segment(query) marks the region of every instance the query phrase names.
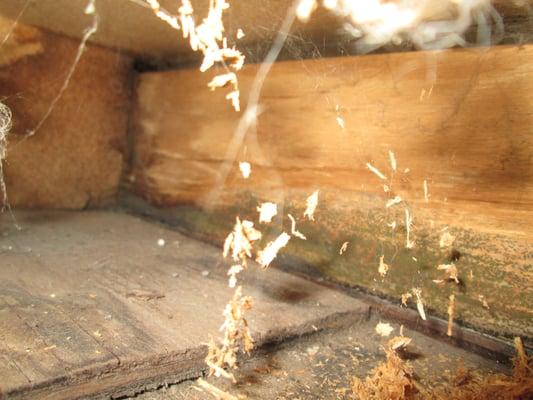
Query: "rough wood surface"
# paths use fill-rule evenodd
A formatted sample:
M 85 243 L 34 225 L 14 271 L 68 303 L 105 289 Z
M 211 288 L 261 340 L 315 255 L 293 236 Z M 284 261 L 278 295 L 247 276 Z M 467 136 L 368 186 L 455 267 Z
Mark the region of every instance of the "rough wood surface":
M 181 34 L 173 30 L 154 16 L 150 9 L 143 6 L 143 0 L 106 0 L 97 2 L 96 6 L 100 17 L 100 29 L 93 38 L 94 43 L 132 53 L 146 60 L 184 61 L 195 57 L 186 41 L 181 38 Z M 246 35 L 239 43 L 242 50 L 248 57 L 257 60 L 265 54 L 292 1 L 286 0 L 235 0 L 229 2 L 231 6 L 225 15 L 226 32 L 232 42 L 238 29 L 243 29 Z M 15 19 L 26 5 L 20 21 L 74 37 L 81 37 L 90 20 L 83 12 L 87 0 L 3 0 L 0 4 L 0 13 Z M 338 35 L 343 23 L 320 8 L 307 24 L 295 23 L 290 40 L 307 53 L 312 54 L 311 49 L 316 50 L 320 47 L 322 52 L 328 52 L 328 44 L 339 53 L 338 41 L 351 42 L 345 35 Z M 531 19 L 521 20 L 521 16 L 529 18 L 532 0 L 495 0 L 495 5 L 502 16 L 506 25 L 514 26 L 518 25 L 521 37 L 516 36 L 512 41 L 517 42 L 531 39 Z M 450 16 L 451 0 L 435 3 L 436 7 L 428 10 L 425 19 L 436 19 Z M 198 21 L 206 15 L 209 1 L 192 0 Z M 180 0 L 160 0 L 161 4 L 171 12 L 176 12 Z M 298 58 L 298 49 L 291 55 Z M 349 45 L 341 46 L 345 52 Z M 395 46 L 394 51 L 402 47 Z
M 5 47 L 0 50 L 0 96 L 13 113 L 13 128 L 8 138 L 8 154 L 4 169 L 10 206 L 78 209 L 106 204 L 114 199 L 122 171 L 124 155 L 126 149 L 126 136 L 130 99 L 130 76 L 131 60 L 110 50 L 91 45 L 86 48 L 67 88 L 46 121 L 32 137 L 27 136 L 39 123 L 49 108 L 64 82 L 78 50 L 78 41 L 61 36 L 18 25 L 10 36 Z M 13 22 L 2 19 L 0 23 L 1 31 L 9 31 Z
M 300 229 L 309 240 L 293 242 L 288 251 L 294 258 L 336 280 L 396 298 L 413 287 L 421 285 L 429 310 L 444 317 L 450 292 L 457 292 L 457 320 L 505 336 L 520 334 L 532 337 L 532 259 L 531 255 L 533 211 L 533 101 L 532 46 L 367 56 L 277 63 L 266 80 L 262 93 L 256 143 L 250 134 L 238 152 L 237 160 L 252 162 L 252 178 L 243 180 L 235 164 L 223 187 L 214 187 L 240 114 L 234 113 L 221 94 L 201 90 L 210 78 L 190 69 L 139 75 L 134 125 L 136 146 L 131 188 L 157 206 L 183 206 L 166 213 L 196 234 L 221 244 L 236 214 L 256 218 L 255 207 L 262 201 L 277 201 L 298 218 Z M 392 197 L 382 192 L 384 183 L 364 165 L 369 162 L 391 177 L 387 151 L 394 151 L 399 166 L 391 190 L 405 201 L 386 210 L 385 202 Z M 443 277 L 435 267 L 456 258 L 462 285 L 437 285 L 431 281 Z M 301 217 L 307 195 L 320 188 L 317 223 L 304 222 Z M 405 205 L 414 217 L 413 238 L 417 242 L 413 250 L 405 249 Z M 245 104 L 250 84 L 258 68 L 250 65 L 242 72 L 240 80 Z M 439 248 L 441 229 L 447 225 L 456 239 L 451 248 Z M 379 256 L 392 266 L 385 280 L 378 275 Z M 216 201 L 210 213 L 201 213 L 212 193 Z M 423 180 L 428 180 L 429 202 L 424 201 Z M 349 242 L 348 250 L 342 257 L 338 252 L 343 242 Z M 386 224 L 395 220 L 398 228 L 393 232 Z M 336 121 L 342 117 L 344 129 Z
M 65 399 L 130 395 L 145 388 L 196 377 L 204 371 L 205 344 L 211 335 L 218 337 L 223 308 L 232 295 L 225 272 L 227 267 L 218 249 L 185 237 L 161 226 L 122 213 L 95 212 L 38 212 L 16 213 L 19 230 L 5 213 L 2 218 L 2 267 L 0 271 L 0 355 L 4 361 L 0 365 L 0 398 Z M 329 327 L 351 323 L 369 315 L 369 305 L 338 292 L 277 270 L 261 270 L 253 265 L 243 276 L 244 293 L 253 296 L 256 303 L 248 318 L 257 346 Z M 165 246 L 157 245 L 160 238 L 165 240 Z

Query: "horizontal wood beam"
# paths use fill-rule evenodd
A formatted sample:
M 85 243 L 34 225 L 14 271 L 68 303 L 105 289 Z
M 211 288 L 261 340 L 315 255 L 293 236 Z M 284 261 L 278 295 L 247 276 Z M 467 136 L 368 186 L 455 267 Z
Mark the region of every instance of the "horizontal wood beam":
M 232 161 L 247 161 L 252 165 L 252 176 L 246 180 L 241 177 L 236 162 L 222 187 L 216 184 L 240 115 L 233 112 L 221 92 L 211 93 L 204 87 L 210 78 L 193 69 L 140 74 L 137 87 L 137 102 L 134 116 L 135 160 L 129 186 L 137 193 L 158 206 L 175 206 L 184 226 L 208 239 L 221 243 L 237 215 L 257 219 L 256 206 L 263 201 L 275 201 L 296 217 L 308 241 L 293 240 L 286 251 L 290 259 L 309 265 L 329 278 L 395 298 L 417 285 L 423 288 L 431 312 L 445 316 L 449 293 L 457 292 L 457 317 L 465 323 L 500 335 L 533 334 L 529 321 L 532 316 L 531 256 L 533 211 L 533 113 L 532 45 L 517 47 L 497 47 L 489 49 L 404 53 L 276 63 L 262 89 L 256 141 L 250 133 Z M 462 285 L 433 283 L 443 275 L 436 265 L 446 263 L 455 258 Z M 302 220 L 306 197 L 319 188 L 320 192 L 317 219 L 315 223 Z M 250 65 L 239 75 L 244 103 L 258 67 Z M 414 218 L 413 237 L 416 243 L 413 249 L 406 249 L 405 208 Z M 440 248 L 439 239 L 445 226 L 456 238 L 452 247 Z M 378 275 L 379 257 L 392 266 L 384 279 Z M 389 162 L 389 150 L 395 154 L 399 168 L 393 176 Z M 366 167 L 369 162 L 389 178 L 383 181 Z M 387 209 L 384 205 L 395 196 L 401 196 L 402 202 Z M 212 193 L 216 193 L 214 207 L 204 211 Z M 339 250 L 344 241 L 349 243 L 347 252 L 339 256 Z M 426 203 L 422 182 L 428 182 L 429 197 Z M 398 228 L 393 231 L 386 225 L 395 221 Z M 385 194 L 384 183 L 392 189 Z M 284 217 L 285 230 L 291 227 Z

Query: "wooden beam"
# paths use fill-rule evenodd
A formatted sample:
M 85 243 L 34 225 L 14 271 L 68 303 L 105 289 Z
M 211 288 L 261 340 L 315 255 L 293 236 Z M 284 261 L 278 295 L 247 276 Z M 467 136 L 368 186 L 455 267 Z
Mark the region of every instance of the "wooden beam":
M 113 201 L 117 191 L 123 165 L 123 155 L 126 150 L 126 136 L 130 99 L 129 95 L 131 59 L 110 50 L 91 45 L 87 46 L 65 90 L 38 131 L 31 137 L 27 134 L 34 130 L 45 116 L 58 95 L 77 54 L 79 42 L 65 37 L 18 24 L 3 46 L 0 61 L 0 97 L 13 112 L 13 127 L 8 137 L 9 144 L 4 169 L 9 202 L 13 207 L 81 208 L 108 204 Z M 8 32 L 13 25 L 13 21 L 0 19 L 0 31 Z
M 256 207 L 261 201 L 275 201 L 298 218 L 298 224 L 308 241 L 292 240 L 283 263 L 306 264 L 330 278 L 396 299 L 415 286 L 421 286 L 431 313 L 445 316 L 449 294 L 457 291 L 457 316 L 463 323 L 503 335 L 533 335 L 531 323 L 533 304 L 530 248 L 532 244 L 533 202 L 533 113 L 532 46 L 393 54 L 276 63 L 264 84 L 260 104 L 262 112 L 257 125 L 257 142 L 250 133 L 233 161 L 250 161 L 253 173 L 247 181 L 241 177 L 235 162 L 224 186 L 215 186 L 240 115 L 232 111 L 221 91 L 210 93 L 205 86 L 210 78 L 192 69 L 140 74 L 137 87 L 137 101 L 134 118 L 135 162 L 130 182 L 131 188 L 154 205 L 179 207 L 170 213 L 186 228 L 220 244 L 238 215 L 257 218 Z M 443 278 L 437 266 L 455 258 L 462 284 L 436 284 L 431 280 Z M 302 220 L 306 197 L 320 189 L 316 223 Z M 246 66 L 240 77 L 244 105 L 258 66 Z M 414 249 L 406 249 L 405 208 L 415 218 L 411 235 L 416 243 Z M 439 248 L 440 230 L 447 226 L 456 239 L 452 247 Z M 387 151 L 393 151 L 399 165 L 393 180 Z M 379 256 L 391 267 L 385 279 L 378 275 Z M 365 163 L 370 163 L 389 177 L 385 182 L 369 171 Z M 205 214 L 206 200 L 220 188 L 213 208 Z M 384 205 L 395 195 L 404 201 L 387 209 Z M 424 201 L 423 181 L 428 182 L 429 202 Z M 349 242 L 347 253 L 338 255 L 342 242 Z M 393 231 L 386 225 L 395 221 L 398 228 Z M 384 182 L 393 189 L 384 194 Z M 289 229 L 288 220 L 284 218 L 285 229 Z M 482 306 L 485 298 L 490 308 Z

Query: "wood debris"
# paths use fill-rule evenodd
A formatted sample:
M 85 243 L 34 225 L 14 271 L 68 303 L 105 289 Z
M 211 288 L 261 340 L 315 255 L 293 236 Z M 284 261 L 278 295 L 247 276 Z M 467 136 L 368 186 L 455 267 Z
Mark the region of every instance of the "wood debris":
M 401 335 L 393 338 L 389 340 L 388 345 L 391 350 L 397 350 L 401 348 L 405 348 L 406 347 L 411 343 L 412 339 L 408 337 Z
M 306 200 L 306 209 L 304 212 L 303 216 L 308 218 L 309 220 L 314 221 L 314 215 L 316 208 L 318 204 L 318 195 L 319 191 L 317 190 L 311 194 Z
M 383 254 L 380 258 L 378 270 L 379 274 L 383 277 L 386 275 L 389 269 L 389 265 L 385 264 L 384 261 L 384 256 Z
M 299 2 L 296 9 L 296 15 L 300 21 L 304 22 L 308 21 L 311 15 L 317 7 L 317 1 L 315 0 L 299 0 Z
M 371 163 L 366 163 L 367 168 L 377 176 L 381 179 L 383 180 L 387 180 L 387 177 L 383 174 L 375 167 L 370 164 Z
M 231 249 L 232 260 L 236 261 L 240 261 L 243 266 L 247 267 L 247 258 L 252 258 L 252 243 L 260 239 L 262 235 L 260 232 L 253 227 L 253 222 L 245 220 L 241 222 L 237 216 L 233 232 L 228 235 L 224 243 L 223 256 L 227 257 Z
M 259 218 L 259 222 L 262 223 L 268 223 L 272 222 L 273 217 L 277 215 L 277 206 L 275 203 L 269 202 L 264 202 L 266 203 L 262 203 L 258 208 L 257 206 L 257 211 L 260 213 Z
M 239 400 L 239 398 L 231 394 L 220 389 L 201 378 L 200 378 L 196 381 L 200 388 L 213 396 L 218 400 Z
M 283 232 L 273 241 L 269 242 L 266 247 L 262 250 L 258 252 L 258 256 L 256 260 L 261 266 L 263 268 L 267 268 L 270 264 L 276 257 L 280 249 L 286 246 L 290 239 L 290 235 L 284 232 Z
M 402 203 L 402 198 L 398 195 L 393 198 L 388 200 L 386 204 L 386 208 L 388 208 L 395 205 L 400 203 L 401 201 Z
M 479 295 L 478 298 L 480 302 L 481 302 L 483 307 L 487 309 L 491 309 L 490 308 L 486 300 L 483 295 Z
M 429 202 L 429 198 L 428 185 L 427 180 L 424 180 L 423 183 L 424 195 L 424 199 L 427 204 Z
M 421 318 L 425 321 L 426 320 L 426 316 L 422 299 L 421 293 L 421 289 L 419 288 L 412 288 L 412 293 L 416 298 L 417 309 Z
M 240 264 L 236 264 L 232 266 L 231 266 L 227 273 L 227 274 L 230 278 L 229 279 L 229 287 L 233 288 L 236 286 L 237 280 L 237 274 L 238 274 L 243 271 L 243 266 Z
M 245 38 L 245 34 L 241 28 L 239 28 L 236 33 L 236 38 L 239 40 L 243 38 L 244 36 Z
M 294 236 L 299 238 L 303 240 L 306 240 L 306 236 L 304 235 L 300 232 L 296 230 L 296 222 L 294 218 L 291 214 L 288 214 L 288 216 L 291 221 L 291 234 Z
M 204 57 L 200 69 L 203 73 L 218 63 L 237 71 L 241 69 L 244 63 L 244 55 L 234 47 L 228 47 L 227 39 L 224 35 L 225 29 L 222 18 L 224 11 L 228 9 L 229 5 L 226 0 L 211 0 L 207 16 L 197 26 L 194 17 L 194 11 L 190 0 L 182 0 L 177 15 L 173 15 L 161 7 L 159 0 L 145 0 L 156 16 L 176 30 L 181 30 L 184 39 L 189 39 L 190 48 L 194 51 L 200 51 Z M 232 71 L 214 78 L 209 84 L 209 88 L 213 89 L 231 84 L 233 90 L 225 97 L 230 100 L 236 111 L 240 110 L 238 81 L 236 76 Z
M 344 130 L 345 128 L 345 123 L 343 118 L 339 116 L 337 116 L 336 119 L 336 121 L 340 128 Z
M 392 170 L 395 172 L 397 171 L 397 162 L 395 156 L 393 152 L 389 150 L 388 152 L 389 154 L 389 159 Z
M 341 247 L 339 251 L 339 255 L 342 255 L 347 249 L 349 242 L 344 242 Z
M 456 238 L 448 232 L 447 227 L 441 235 L 439 241 L 439 247 L 442 248 L 448 248 L 452 246 Z
M 251 164 L 248 162 L 239 162 L 239 168 L 244 179 L 248 179 L 250 177 L 251 173 Z
M 405 216 L 406 236 L 406 245 L 405 247 L 410 249 L 414 247 L 414 241 L 411 241 L 410 236 L 413 220 L 412 216 L 410 214 L 408 209 L 406 207 L 405 212 Z
M 456 266 L 453 262 L 449 264 L 442 264 L 437 267 L 438 270 L 443 270 L 446 274 L 446 279 L 455 281 L 455 283 L 460 284 L 460 282 L 458 276 L 458 271 Z
M 375 329 L 376 333 L 380 335 L 381 336 L 386 337 L 390 335 L 394 330 L 394 328 L 388 323 L 382 323 L 381 321 L 376 325 Z
M 455 307 L 455 296 L 456 295 L 452 294 L 449 297 L 449 302 L 447 311 L 448 315 L 448 317 L 447 336 L 452 336 L 453 324 L 454 313 Z

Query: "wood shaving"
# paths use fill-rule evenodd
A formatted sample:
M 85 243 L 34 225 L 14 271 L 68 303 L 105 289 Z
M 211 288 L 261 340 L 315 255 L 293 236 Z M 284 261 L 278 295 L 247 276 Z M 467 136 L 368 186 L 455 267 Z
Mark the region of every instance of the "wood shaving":
M 393 230 L 395 229 L 397 225 L 396 221 L 394 221 L 392 222 L 387 224 L 387 226 L 388 226 Z
M 413 296 L 411 292 L 408 292 L 401 295 L 401 302 L 402 306 L 407 306 L 407 303 L 409 299 Z
M 375 329 L 376 333 L 381 336 L 385 337 L 390 336 L 390 335 L 394 330 L 394 328 L 388 323 L 382 323 L 381 321 L 376 325 Z
M 387 180 L 387 177 L 383 174 L 375 167 L 370 164 L 371 163 L 366 163 L 367 168 L 377 176 L 381 179 L 383 180 Z
M 339 255 L 345 254 L 344 253 L 347 249 L 349 243 L 348 242 L 344 242 L 341 247 L 339 251 Z
M 411 231 L 412 227 L 413 219 L 409 212 L 409 211 L 406 207 L 405 212 L 405 216 L 406 236 L 406 243 L 405 247 L 409 249 L 414 247 L 414 241 L 411 241 L 410 236 Z
M 244 55 L 236 49 L 228 47 L 227 39 L 224 35 L 223 13 L 228 9 L 229 5 L 226 0 L 211 0 L 208 13 L 199 25 L 195 24 L 194 11 L 190 0 L 182 0 L 177 15 L 173 15 L 162 8 L 158 0 L 145 0 L 156 16 L 176 30 L 181 30 L 184 39 L 189 39 L 190 48 L 194 51 L 200 51 L 204 57 L 200 69 L 203 73 L 218 63 L 223 64 L 237 71 L 241 69 L 244 63 Z M 240 111 L 239 96 L 239 90 L 237 78 L 234 73 L 230 72 L 221 76 L 215 77 L 209 84 L 209 88 L 214 89 L 231 83 L 233 90 L 225 97 L 231 101 L 235 111 Z
M 251 173 L 251 164 L 248 162 L 239 162 L 239 168 L 244 179 L 248 179 L 250 177 Z
M 201 378 L 200 378 L 196 381 L 200 388 L 213 396 L 218 400 L 239 400 L 239 398 L 231 394 L 220 389 Z
M 452 336 L 454 312 L 455 308 L 455 296 L 456 295 L 452 294 L 449 297 L 449 302 L 447 311 L 448 315 L 448 317 L 447 336 Z
M 388 208 L 395 205 L 400 203 L 401 201 L 402 203 L 402 198 L 400 196 L 396 196 L 393 198 L 388 200 L 386 204 L 386 208 Z
M 344 130 L 345 128 L 345 123 L 343 118 L 339 116 L 337 116 L 336 119 L 336 121 L 340 128 Z
M 388 152 L 389 154 L 389 159 L 392 170 L 396 172 L 397 168 L 397 162 L 395 156 L 393 152 L 389 150 Z
M 303 240 L 306 240 L 306 236 L 304 235 L 300 232 L 296 230 L 296 222 L 294 218 L 291 214 L 288 214 L 288 216 L 291 221 L 291 234 L 294 236 L 299 238 Z
M 275 203 L 269 202 L 264 202 L 266 203 L 262 203 L 258 208 L 257 206 L 257 211 L 260 213 L 259 218 L 259 222 L 262 223 L 268 223 L 272 222 L 273 217 L 277 215 L 277 206 Z
M 424 321 L 426 320 L 426 316 L 422 299 L 421 293 L 421 289 L 419 288 L 412 288 L 412 293 L 416 298 L 417 309 L 420 316 Z
M 267 268 L 270 264 L 276 257 L 280 249 L 286 246 L 290 239 L 290 235 L 284 232 L 283 232 L 273 241 L 267 244 L 267 245 L 263 250 L 258 252 L 258 256 L 256 260 L 261 266 L 263 268 Z
M 411 342 L 412 340 L 411 338 L 401 335 L 393 338 L 389 340 L 388 345 L 390 349 L 394 350 L 398 350 L 398 349 L 407 347 Z
M 245 34 L 241 28 L 240 27 L 237 31 L 236 36 L 237 39 L 239 40 L 243 38 L 244 36 L 245 38 Z
M 249 353 L 254 347 L 254 342 L 251 336 L 247 321 L 243 315 L 252 308 L 252 298 L 248 296 L 242 296 L 242 287 L 238 286 L 235 290 L 233 297 L 226 306 L 223 313 L 225 320 L 220 329 L 224 334 L 219 348 L 212 339 L 208 345 L 208 354 L 205 360 L 210 369 L 210 375 L 221 376 L 236 382 L 233 375 L 225 370 L 225 368 L 236 368 L 237 360 L 237 353 L 240 349 L 242 352 Z
M 459 284 L 460 282 L 458 278 L 458 271 L 456 266 L 453 262 L 449 264 L 442 264 L 437 267 L 438 270 L 441 270 L 445 271 L 448 280 L 452 280 L 456 282 L 455 283 Z
M 480 302 L 481 302 L 483 307 L 487 309 L 491 309 L 490 308 L 486 300 L 483 295 L 479 295 L 478 298 Z
M 244 268 L 247 266 L 247 259 L 252 257 L 252 243 L 262 238 L 261 233 L 253 227 L 253 222 L 245 220 L 242 223 L 237 216 L 233 232 L 228 235 L 224 243 L 223 254 L 225 259 L 231 251 L 232 259 L 235 261 L 240 261 Z
M 424 195 L 424 199 L 427 204 L 429 201 L 428 185 L 427 180 L 424 180 L 423 183 Z
M 385 264 L 384 261 L 384 256 L 383 254 L 380 258 L 378 270 L 379 274 L 383 277 L 386 275 L 389 269 L 389 265 Z
M 456 238 L 456 237 L 452 235 L 446 230 L 441 234 L 439 241 L 439 247 L 442 248 L 448 248 L 452 246 Z
M 306 209 L 304 212 L 303 216 L 308 218 L 310 220 L 314 221 L 314 215 L 316 208 L 318 204 L 318 195 L 319 191 L 317 190 L 311 194 L 306 200 Z
M 235 265 L 231 266 L 227 273 L 227 274 L 230 278 L 229 279 L 229 287 L 233 288 L 236 286 L 237 280 L 237 274 L 238 274 L 243 271 L 243 267 L 240 263 Z
M 383 189 L 385 193 L 389 193 L 390 191 L 390 187 L 388 185 L 384 184 L 383 187 Z

